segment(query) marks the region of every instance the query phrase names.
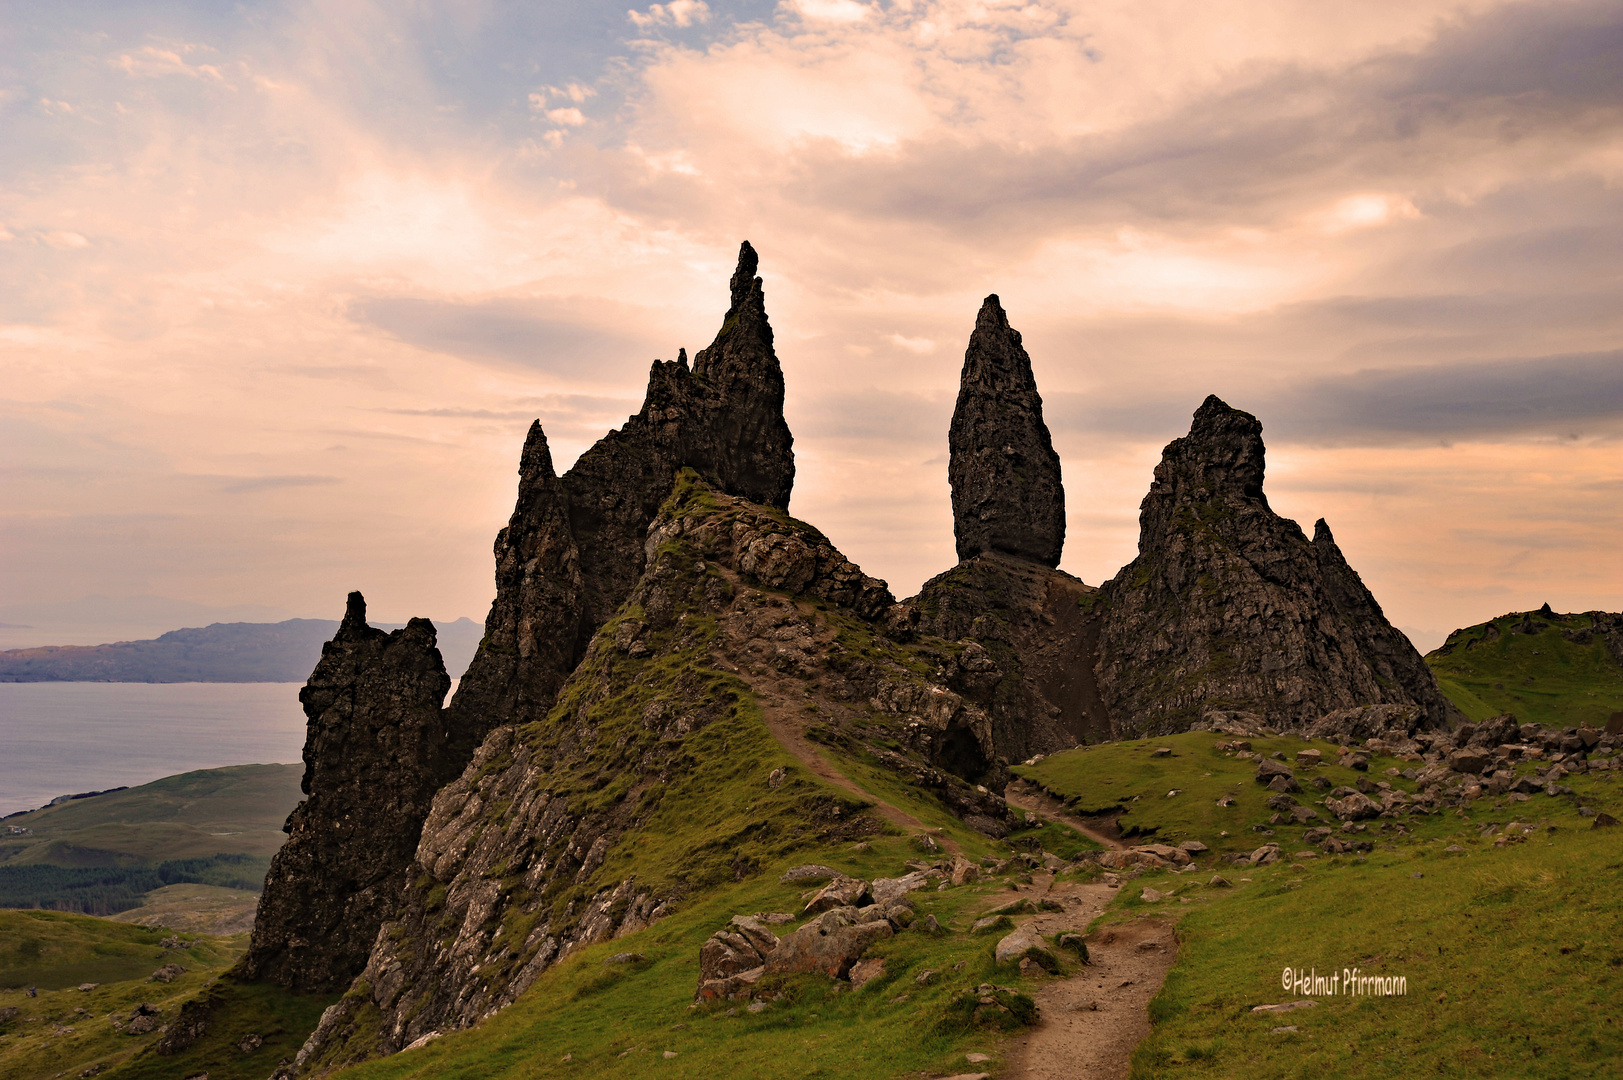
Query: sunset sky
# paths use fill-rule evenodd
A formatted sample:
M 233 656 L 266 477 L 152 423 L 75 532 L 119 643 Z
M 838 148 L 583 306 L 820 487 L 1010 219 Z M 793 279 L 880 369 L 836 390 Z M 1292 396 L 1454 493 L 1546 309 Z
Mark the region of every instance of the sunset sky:
M 959 365 L 981 298 L 995 291 L 1027 342 L 1064 470 L 1070 524 L 1063 568 L 1097 585 L 1136 553 L 1137 511 L 1160 451 L 1209 392 L 1261 417 L 1272 506 L 1310 528 L 1321 515 L 1392 619 L 1428 648 L 1452 628 L 1549 601 L 1558 610 L 1623 607 L 1623 2 L 892 2 L 446 3 L 78 2 L 52 6 L 11 0 L 0 7 L 0 606 L 139 596 L 339 618 L 347 589 L 365 590 L 375 618 L 483 616 L 493 593 L 491 541 L 511 510 L 522 434 L 539 416 L 560 468 L 637 408 L 650 360 L 705 346 L 718 328 L 739 240 L 755 244 L 786 382 L 799 471 L 792 509 L 903 596 L 955 561 L 944 454 Z

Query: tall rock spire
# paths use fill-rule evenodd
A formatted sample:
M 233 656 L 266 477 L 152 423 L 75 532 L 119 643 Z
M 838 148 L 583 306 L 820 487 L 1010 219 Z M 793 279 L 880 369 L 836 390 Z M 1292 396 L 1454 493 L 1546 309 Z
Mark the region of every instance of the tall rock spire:
M 949 469 L 958 557 L 963 561 L 985 552 L 999 552 L 1053 567 L 1060 561 L 1065 531 L 1064 497 L 1059 459 L 1042 415 L 1042 404 L 1020 333 L 1011 328 L 996 295 L 990 295 L 982 306 L 965 355 L 959 392 L 949 434 Z
M 644 534 L 672 486 L 675 470 L 690 466 L 726 493 L 780 508 L 787 508 L 795 474 L 792 436 L 783 415 L 784 382 L 765 309 L 762 282 L 755 274 L 759 258 L 748 242 L 743 242 L 730 286 L 730 304 L 714 342 L 694 356 L 691 370 L 685 361 L 654 361 L 642 410 L 590 448 L 561 479 L 569 500 L 572 531 L 579 548 L 593 627 L 610 617 L 628 595 L 644 568 Z
M 471 741 L 464 759 L 494 723 L 525 723 L 542 717 L 579 659 L 589 637 L 586 591 L 563 488 L 555 473 L 545 432 L 537 419 L 530 428 L 521 454 L 518 495 L 513 515 L 495 539 L 496 596 L 488 616 L 484 640 L 459 685 L 451 707 L 454 733 Z
M 299 992 L 329 992 L 342 989 L 362 970 L 381 923 L 393 914 L 434 793 L 461 771 L 461 764 L 446 761 L 447 734 L 440 708 L 450 684 L 430 621 L 413 618 L 405 628 L 388 633 L 367 625 L 365 599 L 352 591 L 341 626 L 299 696 L 308 720 L 302 787 L 308 797 L 292 812 L 285 827 L 290 837 L 275 856 L 267 876 L 243 970 L 248 979 L 263 978 Z

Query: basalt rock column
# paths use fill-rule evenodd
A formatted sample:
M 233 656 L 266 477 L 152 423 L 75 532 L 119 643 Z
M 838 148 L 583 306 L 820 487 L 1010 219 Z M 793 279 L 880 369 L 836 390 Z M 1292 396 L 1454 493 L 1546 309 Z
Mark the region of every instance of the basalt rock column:
M 448 759 L 441 705 L 450 685 L 431 621 L 413 618 L 405 628 L 388 633 L 367 625 L 364 597 L 353 591 L 341 625 L 299 696 L 308 719 L 303 789 L 307 796 L 288 818 L 289 839 L 274 857 L 258 908 L 252 940 L 240 970 L 249 979 L 265 979 L 297 991 L 341 991 L 362 970 L 381 923 L 393 913 L 435 792 L 461 771 L 462 762 Z
M 1446 724 L 1449 712 L 1430 672 L 1410 643 L 1390 625 L 1323 527 L 1317 542 L 1310 542 L 1296 523 L 1273 512 L 1263 491 L 1265 454 L 1260 421 L 1212 396 L 1195 413 L 1189 434 L 1168 444 L 1141 507 L 1139 556 L 1102 588 L 1104 603 L 1097 672 L 1100 688 L 1121 737 L 1187 729 L 1209 711 L 1237 710 L 1256 714 L 1280 727 L 1302 726 L 1332 711 L 1370 704 L 1416 705 L 1422 724 Z
M 996 294 L 985 299 L 965 355 L 960 388 L 949 434 L 949 469 L 958 557 L 964 561 L 984 552 L 999 552 L 1053 567 L 1060 561 L 1065 529 L 1064 500 L 1059 459 L 1046 426 L 1029 358 L 1019 333 L 1010 327 Z

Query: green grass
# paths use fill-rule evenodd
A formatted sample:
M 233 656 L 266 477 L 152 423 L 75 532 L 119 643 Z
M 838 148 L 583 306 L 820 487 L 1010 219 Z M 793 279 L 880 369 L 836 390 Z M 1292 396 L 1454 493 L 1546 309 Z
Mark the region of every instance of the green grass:
M 1180 958 L 1150 1008 L 1153 1030 L 1131 1059 L 1133 1080 L 1169 1077 L 1563 1077 L 1614 1076 L 1623 1052 L 1623 1028 L 1614 1004 L 1623 986 L 1623 920 L 1614 892 L 1623 861 L 1623 830 L 1580 831 L 1562 828 L 1498 850 L 1461 831 L 1462 855 L 1448 854 L 1441 840 L 1413 842 L 1363 858 L 1341 857 L 1238 871 L 1231 891 L 1180 883 L 1179 893 L 1196 897 L 1179 925 Z M 1321 997 L 1317 1006 L 1283 1014 L 1253 1013 L 1251 1007 L 1293 999 L 1280 983 L 1286 967 L 1405 976 L 1409 993 L 1401 998 Z M 1116 918 L 1148 909 L 1135 884 L 1117 903 Z M 1139 880 L 1162 889 L 1174 876 L 1158 873 Z M 1273 1033 L 1290 1024 L 1299 1031 Z
M 110 1016 L 126 1018 L 137 1003 L 147 1002 L 159 1007 L 165 1020 L 174 1016 L 182 1002 L 231 965 L 247 946 L 246 934 L 220 939 L 187 934 L 189 949 L 164 949 L 157 943 L 170 932 L 64 913 L 40 911 L 0 911 L 0 1010 L 15 1006 L 19 1015 L 0 1026 L 0 1075 L 10 1080 L 73 1076 L 89 1066 L 118 1064 L 154 1041 L 156 1033 L 133 1037 L 114 1029 Z M 174 962 L 188 970 L 171 983 L 147 982 L 154 970 Z M 27 998 L 21 986 L 38 986 L 38 997 Z M 101 984 L 86 993 L 76 989 L 82 983 Z
M 0 910 L 0 988 L 11 990 L 31 985 L 54 990 L 90 982 L 111 982 L 146 977 L 157 968 L 177 957 L 174 950 L 161 949 L 159 942 L 168 931 L 58 912 Z M 214 963 L 233 955 L 233 947 L 219 943 L 232 939 L 201 939 L 195 961 Z
M 995 1051 L 996 1036 L 957 1025 L 948 1019 L 956 995 L 983 982 L 1022 986 L 1019 974 L 992 966 L 995 937 L 970 937 L 970 908 L 1006 887 L 1001 881 L 912 894 L 920 916 L 930 912 L 959 931 L 936 937 L 912 930 L 876 945 L 868 955 L 886 958 L 887 974 L 855 992 L 816 975 L 790 978 L 779 987 L 786 998 L 753 1015 L 739 1002 L 689 1009 L 697 983 L 699 946 L 734 913 L 799 910 L 803 889 L 778 883 L 777 876 L 790 862 L 821 861 L 859 876 L 895 876 L 917 852 L 900 836 L 872 840 L 867 847 L 810 848 L 742 883 L 714 891 L 640 933 L 584 950 L 546 973 L 515 1005 L 473 1029 L 446 1036 L 417 1050 L 352 1067 L 341 1074 L 348 1080 L 419 1077 L 441 1080 L 558 1076 L 761 1077 L 849 1077 L 961 1072 L 966 1050 Z M 639 964 L 607 964 L 607 956 L 628 951 L 643 955 Z M 914 977 L 927 968 L 942 972 L 936 983 L 920 987 Z
M 282 1058 L 292 1059 L 317 1024 L 323 1011 L 336 1000 L 337 995 L 292 994 L 268 983 L 241 983 L 228 973 L 203 990 L 210 1007 L 207 1030 L 203 1037 L 179 1055 L 164 1056 L 147 1049 L 107 1075 L 110 1080 L 171 1080 L 206 1073 L 211 1080 L 264 1080 Z M 250 1034 L 260 1037 L 262 1044 L 246 1053 L 241 1047 L 243 1038 Z
M 1524 723 L 1534 722 L 1559 728 L 1583 725 L 1604 726 L 1612 716 L 1623 712 L 1623 667 L 1612 657 L 1603 641 L 1595 637 L 1586 644 L 1569 640 L 1564 631 L 1578 637 L 1593 624 L 1588 614 L 1546 615 L 1532 612 L 1510 614 L 1452 633 L 1442 647 L 1426 656 L 1443 692 L 1473 721 L 1508 712 Z M 1519 633 L 1514 629 L 1528 618 L 1542 626 L 1533 634 Z
M 75 866 L 131 866 L 181 859 L 205 858 L 224 852 L 270 857 L 286 838 L 280 827 L 299 800 L 303 765 L 245 765 L 178 774 L 120 792 L 65 803 L 6 819 L 7 826 L 31 829 L 30 835 L 0 837 L 0 863 Z
M 1419 785 L 1390 771 L 1423 768 L 1423 764 L 1370 753 L 1367 773 L 1327 763 L 1314 769 L 1294 769 L 1304 789 L 1292 798 L 1318 812 L 1320 818 L 1305 825 L 1270 824 L 1275 812 L 1265 805 L 1272 792 L 1254 780 L 1257 764 L 1214 749 L 1214 745 L 1232 738 L 1203 731 L 1080 748 L 1051 755 L 1035 765 L 1012 769 L 1065 800 L 1070 810 L 1077 814 L 1121 813 L 1117 823 L 1130 842 L 1176 843 L 1197 839 L 1219 853 L 1253 850 L 1267 842 L 1278 842 L 1288 850 L 1302 847 L 1300 838 L 1309 827 L 1342 825 L 1321 804 L 1330 791 L 1306 783 L 1313 776 L 1323 776 L 1334 787 L 1355 786 L 1360 778 L 1384 783 L 1412 795 Z M 1581 805 L 1623 816 L 1623 806 L 1614 791 L 1611 772 L 1566 777 L 1561 783 L 1572 788 L 1574 794 L 1552 797 L 1537 793 L 1524 803 L 1489 797 L 1478 800 L 1466 819 L 1477 823 L 1542 820 L 1573 828 L 1588 828 L 1589 821 L 1577 813 Z M 1356 839 L 1378 840 L 1448 838 L 1458 833 L 1462 820 L 1449 808 L 1440 814 L 1412 815 L 1395 822 L 1372 820 Z M 1326 762 L 1336 760 L 1337 747 L 1328 741 L 1286 737 L 1249 739 L 1254 751 L 1266 756 L 1281 750 L 1293 767 L 1297 749 L 1319 748 Z M 1539 764 L 1526 761 L 1515 768 L 1519 776 L 1533 773 Z M 1150 752 L 1159 746 L 1173 749 L 1172 757 L 1154 759 Z M 1219 807 L 1216 801 L 1226 795 L 1236 799 L 1233 807 Z

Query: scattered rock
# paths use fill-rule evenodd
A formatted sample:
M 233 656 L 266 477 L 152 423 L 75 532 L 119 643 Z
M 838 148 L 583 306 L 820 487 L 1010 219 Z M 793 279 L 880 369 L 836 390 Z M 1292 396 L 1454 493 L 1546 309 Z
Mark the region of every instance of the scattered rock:
M 806 864 L 793 867 L 780 876 L 780 882 L 788 884 L 795 883 L 811 883 L 819 881 L 825 881 L 843 876 L 840 872 L 832 868 L 818 864 Z
M 852 966 L 873 943 L 892 936 L 894 932 L 889 922 L 884 920 L 858 924 L 853 922 L 854 913 L 833 908 L 782 939 L 765 964 L 766 973 L 820 972 L 832 978 L 844 978 Z
M 867 983 L 884 975 L 885 971 L 885 963 L 883 959 L 876 958 L 859 961 L 852 965 L 848 973 L 849 980 L 853 987 L 859 989 Z
M 1273 1013 L 1284 1012 L 1317 1006 L 1318 1000 L 1305 998 L 1282 1003 L 1254 1006 L 1251 1011 L 1255 1013 Z
M 251 1033 L 242 1037 L 239 1041 L 237 1045 L 238 1050 L 245 1054 L 249 1054 L 260 1048 L 263 1044 L 263 1038 L 256 1033 Z
M 871 899 L 869 883 L 863 880 L 846 877 L 842 875 L 837 877 L 814 895 L 804 907 L 803 914 L 815 914 L 839 907 L 855 907 Z
M 155 982 L 168 983 L 185 973 L 186 969 L 179 964 L 169 963 L 155 971 L 148 977 L 147 982 Z M 82 985 L 80 989 L 85 989 Z
M 1029 931 L 1017 929 L 1001 939 L 995 948 L 995 962 L 999 965 L 1013 964 L 1027 958 L 1050 973 L 1058 972 L 1059 963 L 1038 935 Z

